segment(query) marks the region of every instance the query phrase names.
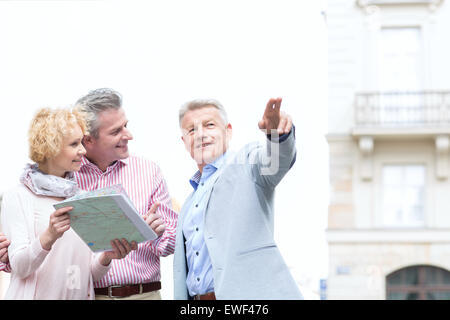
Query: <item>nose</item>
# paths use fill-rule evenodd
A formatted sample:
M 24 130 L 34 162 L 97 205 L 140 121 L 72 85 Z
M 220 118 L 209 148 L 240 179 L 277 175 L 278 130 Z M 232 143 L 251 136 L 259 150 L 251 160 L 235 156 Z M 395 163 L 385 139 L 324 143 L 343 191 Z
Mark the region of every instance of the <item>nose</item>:
M 130 130 L 127 128 L 125 128 L 125 133 L 124 138 L 127 140 L 132 140 L 133 138 L 133 137 Z
M 86 150 L 82 144 L 80 144 L 80 149 L 79 147 L 78 154 L 80 155 L 84 155 L 86 154 Z
M 195 136 L 195 140 L 202 140 L 203 138 L 203 127 L 200 123 L 200 125 L 198 125 L 195 131 L 194 138 Z

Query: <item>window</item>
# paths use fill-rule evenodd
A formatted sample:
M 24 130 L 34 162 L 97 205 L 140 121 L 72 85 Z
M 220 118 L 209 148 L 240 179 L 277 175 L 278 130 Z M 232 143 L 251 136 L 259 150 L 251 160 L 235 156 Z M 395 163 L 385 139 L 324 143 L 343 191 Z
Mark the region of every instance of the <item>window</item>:
M 383 225 L 387 227 L 420 227 L 424 226 L 425 192 L 425 166 L 421 165 L 385 165 L 382 169 L 382 178 L 383 198 L 382 203 L 383 221 Z
M 387 28 L 380 29 L 379 48 L 380 88 L 384 91 L 388 91 L 399 90 L 403 91 L 408 90 L 418 90 L 422 88 L 421 81 L 421 31 L 419 27 Z
M 421 29 L 417 27 L 399 27 L 395 28 L 382 28 L 379 35 L 378 58 L 379 82 L 379 86 L 381 93 L 380 99 L 381 111 L 380 117 L 383 123 L 387 124 L 412 123 L 416 123 L 421 121 L 423 117 L 422 68 L 422 60 Z
M 386 299 L 391 300 L 450 300 L 450 272 L 444 269 L 432 266 L 421 265 L 419 266 L 413 266 L 401 269 L 392 273 L 386 277 Z

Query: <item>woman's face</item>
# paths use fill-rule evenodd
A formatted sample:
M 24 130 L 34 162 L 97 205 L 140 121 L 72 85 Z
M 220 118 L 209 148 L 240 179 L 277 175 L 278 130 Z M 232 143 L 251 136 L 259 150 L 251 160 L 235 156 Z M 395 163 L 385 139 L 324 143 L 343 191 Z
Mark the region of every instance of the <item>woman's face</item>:
M 75 124 L 63 138 L 62 145 L 60 152 L 54 158 L 48 159 L 48 167 L 51 174 L 56 175 L 63 177 L 65 176 L 66 172 L 73 171 L 78 171 L 81 166 L 81 160 L 82 156 L 86 153 L 86 151 L 81 142 L 83 137 L 83 133 L 79 125 Z

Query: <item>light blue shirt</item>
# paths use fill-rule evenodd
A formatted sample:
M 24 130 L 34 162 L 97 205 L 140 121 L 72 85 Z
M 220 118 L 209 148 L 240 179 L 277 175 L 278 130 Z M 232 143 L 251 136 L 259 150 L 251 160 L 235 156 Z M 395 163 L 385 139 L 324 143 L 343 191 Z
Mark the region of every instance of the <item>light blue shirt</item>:
M 185 240 L 186 253 L 188 272 L 186 282 L 190 296 L 194 296 L 200 294 L 204 294 L 208 292 L 214 291 L 214 282 L 210 257 L 204 238 L 204 216 L 206 208 L 208 191 L 212 188 L 214 179 L 210 179 L 217 174 L 218 169 L 224 164 L 226 156 L 224 154 L 213 162 L 205 166 L 201 174 L 199 170 L 190 180 L 190 182 L 195 191 L 191 200 L 183 225 L 183 232 Z

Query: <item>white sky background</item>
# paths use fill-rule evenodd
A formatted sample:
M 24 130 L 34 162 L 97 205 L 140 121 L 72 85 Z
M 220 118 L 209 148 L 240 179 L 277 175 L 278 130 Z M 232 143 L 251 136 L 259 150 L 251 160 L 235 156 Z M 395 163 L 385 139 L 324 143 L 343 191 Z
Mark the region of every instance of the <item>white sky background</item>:
M 246 143 L 265 138 L 257 126 L 269 97 L 283 96 L 282 109 L 293 117 L 296 130 L 298 155 L 296 163 L 277 188 L 275 230 L 277 243 L 296 280 L 303 286 L 318 289 L 318 278 L 326 278 L 328 261 L 325 235 L 328 201 L 328 149 L 325 137 L 327 126 L 327 47 L 326 24 L 321 13 L 326 1 L 272 0 L 219 0 L 159 1 L 118 0 L 86 1 L 0 1 L 0 135 L 3 140 L 0 161 L 0 193 L 17 183 L 23 167 L 28 160 L 27 131 L 32 115 L 38 108 L 68 106 L 90 90 L 101 87 L 110 87 L 123 94 L 124 106 L 134 138 L 129 145 L 133 154 L 149 158 L 160 166 L 168 184 L 171 195 L 181 204 L 191 191 L 188 179 L 196 170 L 195 164 L 184 149 L 178 126 L 178 109 L 183 102 L 196 98 L 216 98 L 226 107 L 233 130 L 232 148 L 237 149 Z M 163 298 L 172 299 L 172 258 L 163 258 Z

